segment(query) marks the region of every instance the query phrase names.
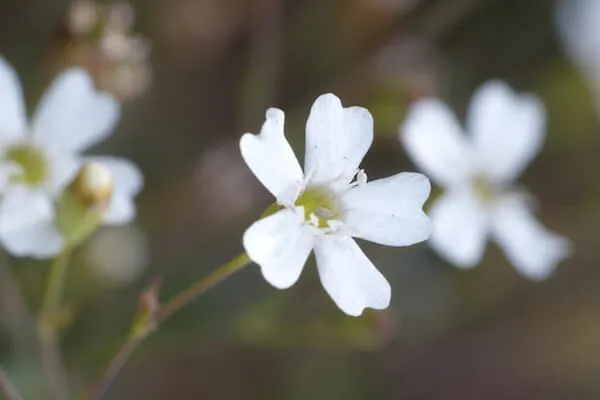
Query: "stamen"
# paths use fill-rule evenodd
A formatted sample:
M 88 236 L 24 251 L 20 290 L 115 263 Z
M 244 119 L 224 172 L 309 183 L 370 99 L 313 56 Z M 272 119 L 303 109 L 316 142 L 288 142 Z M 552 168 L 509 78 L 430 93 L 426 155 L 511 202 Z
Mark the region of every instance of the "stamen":
M 309 217 L 310 219 L 310 223 L 316 227 L 319 227 L 319 218 L 314 214 L 316 213 L 311 213 Z

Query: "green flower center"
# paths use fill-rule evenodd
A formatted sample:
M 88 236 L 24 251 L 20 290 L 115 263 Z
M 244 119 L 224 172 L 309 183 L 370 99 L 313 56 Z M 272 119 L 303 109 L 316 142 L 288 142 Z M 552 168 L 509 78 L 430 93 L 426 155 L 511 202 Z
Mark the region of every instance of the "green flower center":
M 498 192 L 497 188 L 493 186 L 489 180 L 484 177 L 477 175 L 472 180 L 472 185 L 475 193 L 479 199 L 485 203 L 490 203 L 494 201 L 498 196 Z
M 319 187 L 315 187 L 313 188 L 307 188 L 296 201 L 296 206 L 303 206 L 305 215 L 304 214 L 305 221 L 309 222 L 319 228 L 328 228 L 329 226 L 328 221 L 340 219 L 341 215 L 335 196 L 332 192 L 325 188 Z
M 45 155 L 36 147 L 26 144 L 20 144 L 12 147 L 7 150 L 4 155 L 4 160 L 13 163 L 19 168 L 11 175 L 11 182 L 25 184 L 29 186 L 36 186 L 45 182 L 48 176 L 48 164 Z

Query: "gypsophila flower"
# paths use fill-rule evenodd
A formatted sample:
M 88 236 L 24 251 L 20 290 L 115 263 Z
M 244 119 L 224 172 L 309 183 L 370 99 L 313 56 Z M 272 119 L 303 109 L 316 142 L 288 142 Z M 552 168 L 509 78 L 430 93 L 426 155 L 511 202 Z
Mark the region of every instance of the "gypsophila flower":
M 150 52 L 150 41 L 144 37 L 134 33 L 135 11 L 131 4 L 124 2 L 119 2 L 108 4 L 102 2 L 85 0 L 77 0 L 71 4 L 66 23 L 69 36 L 65 47 L 66 57 L 69 64 L 85 66 L 93 75 L 99 87 L 111 93 L 121 100 L 129 100 L 142 94 L 149 86 L 152 79 L 152 72 L 148 60 Z
M 513 183 L 540 150 L 544 140 L 545 114 L 543 104 L 534 96 L 516 94 L 502 82 L 488 82 L 474 94 L 467 116 L 467 130 L 471 136 L 465 136 L 448 106 L 436 99 L 422 99 L 411 107 L 405 122 L 400 131 L 401 141 L 417 166 L 447 191 L 434 203 L 430 211 L 433 227 L 430 243 L 441 255 L 459 267 L 472 267 L 479 263 L 483 255 L 487 238 L 491 237 L 498 243 L 516 269 L 529 278 L 540 279 L 549 275 L 557 263 L 568 256 L 571 248 L 568 241 L 544 228 L 534 217 L 529 209 L 526 195 L 513 187 Z
M 272 285 L 281 289 L 288 288 L 297 281 L 310 253 L 314 250 L 319 275 L 324 288 L 341 310 L 350 315 L 359 316 L 365 308 L 382 309 L 388 307 L 391 295 L 390 285 L 357 245 L 353 237 L 391 246 L 406 246 L 426 240 L 430 233 L 430 221 L 421 209 L 430 192 L 430 183 L 424 175 L 413 173 L 401 173 L 388 178 L 367 182 L 365 173 L 358 168 L 373 139 L 373 120 L 368 110 L 360 107 L 343 108 L 339 99 L 331 93 L 319 97 L 313 105 L 306 126 L 305 173 L 301 168 L 284 134 L 284 112 L 273 107 L 266 112 L 266 120 L 259 135 L 246 134 L 241 138 L 240 147 L 244 160 L 259 180 L 277 199 L 276 205 L 270 209 L 265 217 L 252 225 L 244 234 L 243 243 L 249 257 L 260 266 L 264 278 Z
M 141 189 L 144 180 L 137 167 L 128 160 L 107 156 L 82 156 L 84 151 L 108 137 L 118 120 L 120 113 L 120 106 L 111 96 L 95 90 L 92 80 L 83 69 L 70 69 L 58 76 L 44 95 L 30 123 L 26 119 L 22 92 L 16 71 L 0 56 L 0 178 L 4 171 L 10 171 L 4 185 L 0 185 L 2 197 L 0 204 L 0 241 L 12 255 L 46 258 L 56 255 L 65 244 L 53 225 L 54 202 L 84 163 L 91 162 L 102 164 L 110 173 L 112 181 L 112 193 L 102 219 L 105 224 L 125 224 L 135 217 L 134 197 Z

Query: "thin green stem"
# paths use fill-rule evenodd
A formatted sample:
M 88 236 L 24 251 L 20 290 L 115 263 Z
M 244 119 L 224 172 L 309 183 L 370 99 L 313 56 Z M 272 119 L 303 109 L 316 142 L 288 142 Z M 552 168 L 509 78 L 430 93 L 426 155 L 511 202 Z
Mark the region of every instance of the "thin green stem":
M 7 400 L 23 400 L 23 398 L 10 379 L 6 372 L 2 366 L 0 366 L 0 390 L 4 395 Z
M 203 279 L 199 280 L 177 295 L 158 310 L 158 319 L 160 323 L 202 294 L 234 273 L 246 266 L 250 261 L 247 253 L 242 254 L 216 270 Z
M 152 314 L 151 319 L 144 318 L 134 321 L 131 329 L 132 333 L 118 351 L 94 387 L 82 397 L 86 400 L 101 400 L 111 385 L 116 377 L 131 355 L 147 337 L 157 329 L 165 319 L 171 316 L 201 295 L 247 265 L 251 261 L 245 252 L 228 263 L 220 267 L 204 278 L 197 281 L 174 297 L 163 306 L 159 306 L 157 310 Z
M 69 262 L 70 252 L 65 250 L 55 258 L 51 265 L 44 298 L 38 320 L 38 338 L 41 350 L 42 366 L 47 388 L 53 399 L 62 400 L 70 398 L 67 376 L 61 357 L 59 340 L 60 308 Z

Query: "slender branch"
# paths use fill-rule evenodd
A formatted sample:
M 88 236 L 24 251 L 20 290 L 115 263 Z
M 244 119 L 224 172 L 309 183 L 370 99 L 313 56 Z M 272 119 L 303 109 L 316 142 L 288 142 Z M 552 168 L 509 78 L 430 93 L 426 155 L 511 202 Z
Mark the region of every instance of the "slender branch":
M 92 400 L 101 399 L 112 384 L 114 380 L 131 355 L 145 338 L 145 336 L 131 335 L 125 343 L 121 346 L 98 382 L 94 388 L 86 395 L 84 395 L 84 399 L 88 399 Z
M 247 265 L 251 261 L 245 252 L 228 263 L 222 266 L 204 278 L 197 281 L 174 297 L 163 306 L 159 306 L 154 310 L 145 310 L 151 312 L 147 315 L 143 310 L 132 326 L 130 336 L 120 348 L 97 383 L 82 398 L 86 400 L 101 400 L 112 384 L 114 380 L 131 355 L 148 336 L 160 327 L 162 322 L 204 293 Z
M 0 264 L 0 295 L 4 320 L 13 337 L 16 352 L 22 359 L 31 359 L 35 358 L 35 319 L 30 312 L 17 283 L 13 277 L 9 267 L 6 262 L 6 257 L 2 257 Z
M 52 398 L 63 400 L 70 398 L 67 376 L 60 353 L 59 332 L 59 326 L 60 304 L 64 289 L 65 281 L 69 264 L 70 252 L 65 250 L 55 258 L 50 268 L 50 274 L 48 278 L 44 299 L 38 321 L 38 339 L 40 343 L 41 350 L 42 366 L 47 387 Z
M 0 366 L 0 390 L 4 395 L 7 400 L 23 400 L 23 398 L 10 379 L 2 366 Z
M 196 282 L 173 298 L 167 303 L 159 309 L 157 317 L 160 323 L 202 294 L 245 266 L 250 262 L 249 258 L 245 252 L 228 263 L 214 271 L 206 277 Z

